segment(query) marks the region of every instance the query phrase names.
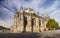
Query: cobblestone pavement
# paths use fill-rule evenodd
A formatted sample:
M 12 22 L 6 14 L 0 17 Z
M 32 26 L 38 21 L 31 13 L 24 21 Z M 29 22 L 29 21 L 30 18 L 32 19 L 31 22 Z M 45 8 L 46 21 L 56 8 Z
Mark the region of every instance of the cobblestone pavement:
M 55 30 L 51 31 L 46 31 L 39 33 L 29 33 L 31 32 L 27 33 L 0 33 L 0 38 L 60 38 L 60 30 Z

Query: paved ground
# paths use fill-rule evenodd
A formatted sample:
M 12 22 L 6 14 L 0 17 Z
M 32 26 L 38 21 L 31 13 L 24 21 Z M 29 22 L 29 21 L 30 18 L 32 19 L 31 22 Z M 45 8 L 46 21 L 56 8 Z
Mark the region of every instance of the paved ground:
M 60 30 L 56 30 L 52 31 L 47 31 L 39 33 L 29 33 L 31 32 L 27 33 L 0 33 L 0 38 L 60 38 Z
M 54 31 L 50 30 L 52 31 L 47 31 L 40 33 L 44 36 L 41 37 L 48 37 L 46 36 L 56 38 L 60 38 L 60 30 L 52 30 Z
M 41 34 L 37 33 L 0 33 L 0 38 L 38 38 L 42 36 Z

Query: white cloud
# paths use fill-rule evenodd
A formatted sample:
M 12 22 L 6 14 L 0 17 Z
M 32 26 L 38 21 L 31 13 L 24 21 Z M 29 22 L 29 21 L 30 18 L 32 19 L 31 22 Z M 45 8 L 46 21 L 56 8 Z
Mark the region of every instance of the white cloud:
M 56 6 L 59 6 L 60 5 L 60 1 L 59 0 L 55 0 L 55 1 L 52 5 L 45 9 L 43 8 L 40 9 L 40 15 L 44 14 L 45 12 L 48 13 L 48 17 L 49 16 L 57 21 L 59 24 L 60 26 L 60 9 Z
M 44 9 L 44 7 L 42 8 L 41 7 L 38 7 L 38 5 L 42 5 L 46 0 L 32 0 L 30 2 L 25 2 L 24 0 L 5 0 L 5 2 L 7 2 L 9 4 L 7 6 L 12 9 L 11 10 L 13 10 L 12 7 L 16 6 L 17 9 L 20 9 L 20 6 L 23 5 L 24 7 L 29 7 L 29 8 L 32 8 L 35 9 L 35 11 L 39 11 L 40 12 L 40 17 L 43 13 L 45 13 L 45 12 L 48 13 L 49 16 L 52 18 L 56 19 L 60 23 L 60 20 L 59 20 L 60 18 L 57 18 L 60 17 L 60 15 L 59 15 L 60 13 L 59 13 L 60 12 L 59 9 L 57 8 L 57 5 L 59 5 L 59 3 L 60 1 L 59 0 L 55 0 L 55 2 L 50 6 L 48 8 Z M 0 23 L 2 26 L 10 27 L 13 24 L 13 19 L 8 19 L 6 21 L 0 20 Z M 12 15 L 14 15 L 14 13 L 9 11 L 8 9 L 5 8 L 3 10 L 5 10 L 3 13 L 5 12 L 5 13 L 8 13 L 12 17 Z M 6 4 L 5 4 L 6 5 Z M 1 11 L 1 10 L 0 10 Z M 7 10 L 7 11 L 6 11 Z M 9 12 L 9 13 L 8 12 Z M 8 21 L 9 20 L 9 21 Z
M 57 10 L 53 12 L 50 16 L 52 18 L 56 20 L 59 24 L 60 26 L 60 10 Z
M 0 19 L 0 26 L 2 26 L 10 28 L 13 24 L 13 20 L 11 19 L 5 21 Z

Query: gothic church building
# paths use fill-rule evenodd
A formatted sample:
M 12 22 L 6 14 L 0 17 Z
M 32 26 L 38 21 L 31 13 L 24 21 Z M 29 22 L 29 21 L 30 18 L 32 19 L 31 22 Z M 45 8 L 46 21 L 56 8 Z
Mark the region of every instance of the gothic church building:
M 20 10 L 20 12 L 17 11 L 14 16 L 14 23 L 12 27 L 11 28 L 11 32 L 40 32 L 46 30 L 47 30 L 47 29 L 46 25 L 49 18 L 48 17 L 44 18 L 38 15 L 36 11 L 35 11 L 31 8 L 25 8 L 21 7 Z

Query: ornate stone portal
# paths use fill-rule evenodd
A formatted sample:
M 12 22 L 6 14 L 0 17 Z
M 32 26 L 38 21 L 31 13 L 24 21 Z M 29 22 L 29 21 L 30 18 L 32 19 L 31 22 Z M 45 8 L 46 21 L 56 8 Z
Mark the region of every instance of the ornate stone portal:
M 11 32 L 40 32 L 46 30 L 46 24 L 48 20 L 48 18 L 46 18 L 46 19 L 42 17 L 37 14 L 36 13 L 33 9 L 29 8 L 25 8 L 21 7 L 20 10 L 20 12 L 17 11 L 14 16 L 14 24 L 11 29 Z

